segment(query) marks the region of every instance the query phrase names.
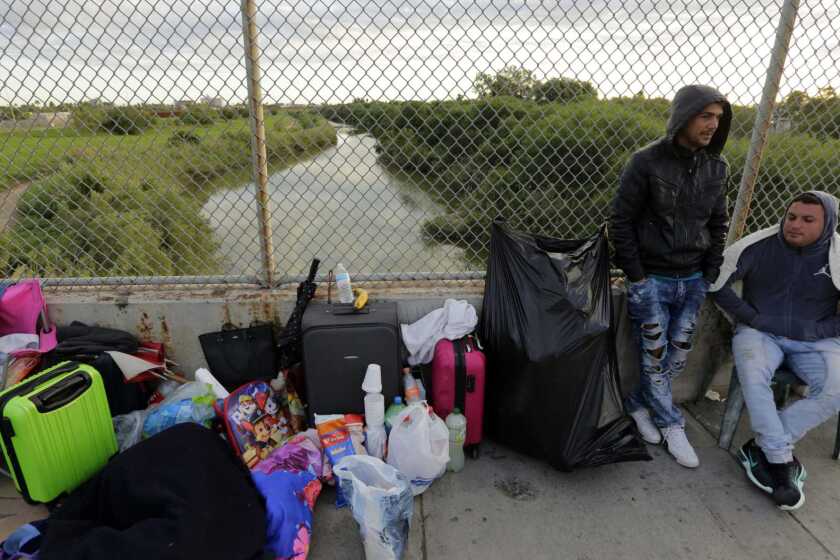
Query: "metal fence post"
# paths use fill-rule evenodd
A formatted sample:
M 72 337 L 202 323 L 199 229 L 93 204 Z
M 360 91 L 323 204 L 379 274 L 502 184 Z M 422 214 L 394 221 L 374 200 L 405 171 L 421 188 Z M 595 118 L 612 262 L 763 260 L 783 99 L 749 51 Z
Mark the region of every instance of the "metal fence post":
M 750 146 L 744 167 L 735 207 L 726 241 L 727 246 L 743 236 L 762 156 L 765 148 L 775 102 L 779 87 L 799 6 L 799 0 L 786 0 L 783 6 L 777 28 L 775 41 L 751 138 Z
M 799 6 L 799 0 L 786 0 L 782 8 L 776 31 L 776 36 L 752 133 L 748 154 L 746 158 L 737 198 L 726 241 L 727 246 L 738 240 L 744 232 L 762 156 L 766 146 L 768 133 L 793 30 Z M 711 351 L 703 353 L 700 382 L 696 396 L 698 400 L 705 395 L 726 352 L 716 352 Z M 704 306 L 699 329 L 707 345 L 724 344 L 728 342 L 721 337 L 713 335 L 719 330 L 715 325 L 723 319 L 708 301 Z
M 242 14 L 249 107 L 253 169 L 253 175 L 257 190 L 257 206 L 261 247 L 263 283 L 266 288 L 274 285 L 275 265 L 273 252 L 272 231 L 270 220 L 270 199 L 267 192 L 268 172 L 264 115 L 260 78 L 259 51 L 256 23 L 256 6 L 254 0 L 242 0 Z

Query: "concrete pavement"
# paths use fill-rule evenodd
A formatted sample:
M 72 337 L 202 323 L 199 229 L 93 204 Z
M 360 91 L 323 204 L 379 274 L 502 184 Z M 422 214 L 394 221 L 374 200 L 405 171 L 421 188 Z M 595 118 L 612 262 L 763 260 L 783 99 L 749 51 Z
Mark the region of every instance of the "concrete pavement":
M 435 560 L 457 558 L 465 560 L 540 559 L 609 560 L 688 559 L 840 559 L 840 464 L 830 459 L 836 421 L 832 420 L 808 436 L 796 450 L 809 472 L 805 506 L 795 513 L 780 512 L 768 497 L 750 484 L 733 456 L 718 447 L 710 432 L 721 412 L 721 404 L 708 402 L 688 407 L 688 434 L 701 459 L 700 469 L 692 470 L 678 466 L 661 447 L 649 447 L 654 461 L 610 465 L 566 474 L 491 442 L 484 443 L 482 458 L 469 462 L 462 473 L 446 475 L 415 501 L 414 517 L 407 559 Z M 328 490 L 318 499 L 310 560 L 364 559 L 356 524 L 349 511 L 334 509 L 334 491 Z M 737 446 L 747 438 L 745 413 L 743 433 L 736 437 Z
M 416 501 L 406 560 L 493 560 L 512 559 L 629 560 L 782 559 L 840 560 L 840 463 L 831 460 L 836 423 L 833 419 L 807 436 L 797 447 L 797 455 L 808 469 L 805 506 L 789 514 L 776 509 L 768 497 L 750 484 L 733 456 L 715 445 L 722 404 L 706 401 L 698 405 L 687 405 L 687 432 L 701 459 L 700 469 L 692 470 L 678 466 L 660 446 L 649 446 L 653 461 L 610 465 L 565 474 L 492 442 L 484 442 L 480 460 L 468 460 L 463 472 L 444 476 Z M 326 489 L 317 502 L 310 560 L 351 560 L 364 558 L 357 526 L 348 509 L 334 509 L 335 490 Z M 29 506 L 19 498 L 10 481 L 4 478 L 0 488 L 0 534 L 4 536 L 26 521 L 46 517 L 46 508 Z M 746 413 L 734 444 L 739 445 L 748 437 Z

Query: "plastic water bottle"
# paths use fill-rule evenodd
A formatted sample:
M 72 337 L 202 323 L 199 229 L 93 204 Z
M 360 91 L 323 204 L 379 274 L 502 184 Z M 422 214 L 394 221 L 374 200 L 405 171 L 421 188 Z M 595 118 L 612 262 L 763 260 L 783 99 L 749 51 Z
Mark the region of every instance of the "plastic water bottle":
M 449 430 L 449 451 L 450 459 L 447 465 L 447 470 L 453 472 L 458 472 L 463 469 L 465 460 L 463 447 L 466 435 L 466 426 L 467 422 L 465 416 L 461 414 L 459 409 L 455 408 L 447 417 L 445 422 Z
M 420 401 L 420 390 L 414 378 L 407 368 L 404 370 L 403 381 L 403 385 L 406 402 L 412 404 Z
M 421 378 L 418 378 L 415 380 L 420 394 L 420 400 L 423 401 L 427 400 L 427 396 L 426 391 Z
M 338 292 L 339 300 L 341 303 L 346 304 L 353 303 L 354 300 L 350 278 L 349 274 L 345 267 L 339 262 L 335 270 L 335 279 Z
M 405 407 L 400 396 L 395 396 L 394 401 L 388 408 L 385 413 L 385 422 L 386 430 L 390 431 L 392 427 L 392 419 L 396 417 Z

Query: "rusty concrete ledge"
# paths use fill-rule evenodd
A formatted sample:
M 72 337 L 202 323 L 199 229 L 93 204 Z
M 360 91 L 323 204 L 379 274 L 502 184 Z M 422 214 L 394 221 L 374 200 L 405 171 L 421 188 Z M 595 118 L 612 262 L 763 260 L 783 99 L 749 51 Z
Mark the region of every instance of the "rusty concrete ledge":
M 277 289 L 261 289 L 250 286 L 220 286 L 189 288 L 182 286 L 157 286 L 153 288 L 51 288 L 46 291 L 51 317 L 58 325 L 67 324 L 75 320 L 125 330 L 144 340 L 164 341 L 169 356 L 179 363 L 184 374 L 191 377 L 196 369 L 206 365 L 198 340 L 198 334 L 220 330 L 226 322 L 240 328 L 256 322 L 271 322 L 279 326 L 285 324 L 294 307 L 296 289 L 292 287 Z M 480 313 L 484 286 L 483 280 L 433 281 L 389 281 L 367 282 L 358 284 L 368 290 L 372 301 L 397 301 L 400 323 L 411 323 L 442 305 L 447 298 L 467 299 Z M 728 382 L 728 339 L 716 327 L 713 332 L 700 333 L 684 374 L 673 382 L 674 396 L 679 402 L 694 398 L 705 371 L 716 371 L 712 388 L 725 393 Z M 617 336 L 617 350 L 622 388 L 625 393 L 638 382 L 638 356 L 626 316 L 625 290 L 615 285 L 613 291 Z M 325 283 L 320 283 L 315 300 L 326 301 L 327 292 Z

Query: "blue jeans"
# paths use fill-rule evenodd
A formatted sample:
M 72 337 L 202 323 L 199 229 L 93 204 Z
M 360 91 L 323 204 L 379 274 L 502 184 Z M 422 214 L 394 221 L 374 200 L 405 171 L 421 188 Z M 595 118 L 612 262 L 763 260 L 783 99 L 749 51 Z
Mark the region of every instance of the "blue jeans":
M 793 444 L 800 439 L 809 431 L 837 413 L 840 408 L 840 338 L 829 338 L 811 342 L 799 341 L 766 333 L 744 325 L 738 325 L 732 344 L 734 361 L 757 442 L 771 463 L 790 462 L 793 457 Z M 776 408 L 770 383 L 775 371 L 784 362 L 809 388 L 808 396 L 791 404 L 779 413 Z
M 684 425 L 684 418 L 678 407 L 673 404 L 671 380 L 683 372 L 695 330 L 697 314 L 705 298 L 708 288 L 708 282 L 702 278 L 686 280 L 666 280 L 649 277 L 642 282 L 628 285 L 628 311 L 633 324 L 634 335 L 640 350 L 640 386 L 628 396 L 625 403 L 629 413 L 644 407 L 650 410 L 654 424 L 660 428 Z

